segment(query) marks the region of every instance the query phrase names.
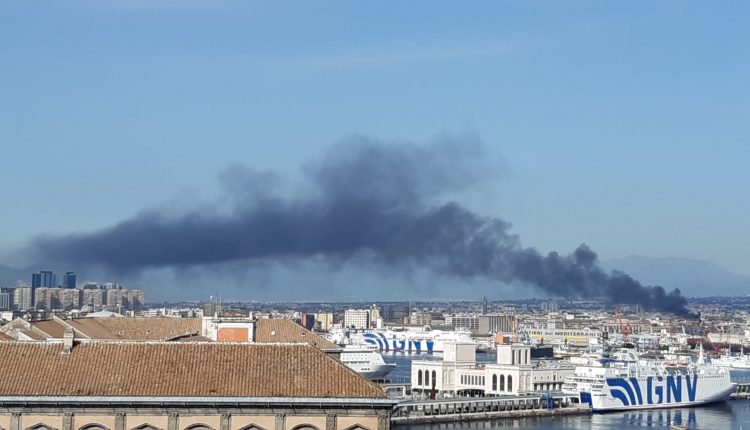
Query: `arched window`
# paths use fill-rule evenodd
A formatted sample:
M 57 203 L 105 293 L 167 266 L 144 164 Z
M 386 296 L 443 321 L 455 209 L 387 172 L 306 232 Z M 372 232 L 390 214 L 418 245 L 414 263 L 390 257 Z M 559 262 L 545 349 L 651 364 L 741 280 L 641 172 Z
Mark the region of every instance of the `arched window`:
M 498 375 L 494 374 L 492 376 L 492 389 L 493 391 L 497 391 L 497 376 Z
M 510 375 L 508 375 L 507 386 L 508 387 L 507 391 L 513 391 L 512 378 L 512 376 Z
M 213 428 L 205 424 L 200 423 L 196 423 L 188 426 L 183 430 L 214 430 Z
M 505 376 L 503 375 L 500 376 L 499 391 L 505 391 Z
M 420 386 L 422 385 L 423 378 L 422 377 L 422 369 L 418 370 L 418 375 L 417 385 Z
M 435 386 L 436 384 L 436 371 L 433 370 L 432 373 L 432 385 Z
M 80 427 L 79 430 L 110 430 L 106 427 L 100 424 L 96 423 L 89 423 L 91 424 L 87 424 Z
M 312 425 L 308 424 L 302 424 L 297 426 L 296 426 L 291 430 L 319 430 L 318 428 Z
M 425 385 L 429 386 L 430 382 L 430 376 L 429 371 L 425 371 Z

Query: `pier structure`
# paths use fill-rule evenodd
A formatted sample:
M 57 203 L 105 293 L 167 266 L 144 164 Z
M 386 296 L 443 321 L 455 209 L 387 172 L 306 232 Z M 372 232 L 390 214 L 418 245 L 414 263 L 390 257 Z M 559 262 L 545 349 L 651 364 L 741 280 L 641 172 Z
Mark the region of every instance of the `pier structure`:
M 750 399 L 750 382 L 744 382 L 742 383 L 738 383 L 735 393 L 732 394 L 730 398 L 734 400 L 735 399 Z
M 525 396 L 470 398 L 418 401 L 404 401 L 397 404 L 392 411 L 391 418 L 392 425 L 407 424 L 448 422 L 544 416 L 583 414 L 590 414 L 591 410 L 589 406 L 574 402 L 574 397 L 559 395 L 554 396 L 544 395 L 531 395 Z

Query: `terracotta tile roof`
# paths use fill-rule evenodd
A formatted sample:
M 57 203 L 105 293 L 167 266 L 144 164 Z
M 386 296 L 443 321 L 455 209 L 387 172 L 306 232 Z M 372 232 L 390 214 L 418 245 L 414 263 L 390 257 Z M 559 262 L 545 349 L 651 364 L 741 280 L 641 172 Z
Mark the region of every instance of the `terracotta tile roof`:
M 150 397 L 302 397 L 325 398 L 385 398 L 383 391 L 376 385 L 362 378 L 340 363 L 310 345 L 272 344 L 150 342 L 108 342 L 84 341 L 75 346 L 70 354 L 62 354 L 62 342 L 0 342 L 0 396 L 55 396 Z
M 202 321 L 198 318 L 78 318 L 61 321 L 57 320 L 37 321 L 32 321 L 31 325 L 49 335 L 45 337 L 40 335 L 35 336 L 29 333 L 31 330 L 24 331 L 26 335 L 42 340 L 48 338 L 61 339 L 67 325 L 71 326 L 77 331 L 80 337 L 92 339 L 150 340 L 166 340 L 179 336 L 200 334 Z
M 200 333 L 202 322 L 200 318 L 95 318 L 95 320 L 113 334 L 109 339 L 139 340 L 163 340 L 191 333 Z
M 50 338 L 48 335 L 44 335 L 38 332 L 31 329 L 27 330 L 22 330 L 21 333 L 36 341 L 42 341 L 46 340 Z
M 44 340 L 48 338 L 57 339 L 62 339 L 64 331 L 67 326 L 73 327 L 81 338 L 120 340 L 165 340 L 180 336 L 201 334 L 201 319 L 197 318 L 78 318 L 80 319 L 35 321 L 29 322 L 36 330 L 23 330 L 24 334 L 37 340 Z M 44 337 L 39 331 L 48 334 Z
M 114 335 L 95 318 L 82 318 L 78 319 L 74 319 L 66 320 L 65 322 L 76 330 L 77 332 L 90 339 L 113 339 Z
M 320 349 L 335 349 L 339 347 L 316 334 L 315 334 L 291 320 L 283 319 L 259 319 L 256 324 L 255 333 L 255 342 L 263 342 L 308 343 Z
M 49 335 L 50 338 L 62 339 L 65 328 L 64 325 L 55 320 L 45 320 L 43 321 L 35 321 L 31 322 L 32 326 L 33 326 L 45 333 Z
M 16 340 L 12 337 L 2 332 L 0 332 L 0 341 L 4 341 L 2 342 L 9 341 L 14 341 Z
M 207 337 L 200 335 L 191 335 L 189 336 L 182 336 L 174 338 L 167 340 L 170 342 L 214 342 L 213 340 Z

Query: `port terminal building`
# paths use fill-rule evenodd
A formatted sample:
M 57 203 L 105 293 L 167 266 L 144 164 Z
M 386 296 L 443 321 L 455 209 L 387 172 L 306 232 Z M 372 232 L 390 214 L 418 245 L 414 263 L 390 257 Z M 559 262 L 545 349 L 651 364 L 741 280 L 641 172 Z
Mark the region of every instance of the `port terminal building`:
M 482 363 L 476 361 L 476 345 L 472 343 L 456 343 L 446 344 L 442 361 L 420 360 L 413 361 L 411 367 L 411 390 L 432 397 L 439 395 L 445 397 L 468 395 L 493 396 L 506 396 L 559 391 L 566 377 L 574 373 L 575 367 L 566 361 L 531 360 L 531 346 L 522 344 L 497 345 L 497 362 Z

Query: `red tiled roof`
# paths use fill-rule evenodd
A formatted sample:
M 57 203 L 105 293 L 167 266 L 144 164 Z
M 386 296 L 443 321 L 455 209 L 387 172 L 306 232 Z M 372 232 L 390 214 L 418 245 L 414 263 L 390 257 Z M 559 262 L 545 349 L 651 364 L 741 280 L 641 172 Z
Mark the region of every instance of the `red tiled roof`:
M 51 339 L 62 339 L 66 326 L 72 326 L 83 338 L 96 339 L 137 340 L 166 340 L 179 336 L 200 334 L 201 328 L 201 319 L 197 318 L 78 318 L 80 319 L 35 321 L 31 322 L 34 327 L 48 334 Z
M 320 349 L 336 349 L 338 346 L 301 326 L 292 320 L 284 319 L 260 319 L 256 321 L 255 336 L 255 342 L 262 342 L 308 343 Z
M 187 334 L 199 334 L 201 331 L 202 322 L 200 318 L 95 318 L 96 321 L 114 335 L 111 339 L 144 340 L 163 340 Z
M 47 334 L 52 338 L 61 339 L 63 336 L 65 330 L 65 326 L 55 320 L 45 320 L 43 321 L 36 321 L 30 322 L 33 326 Z
M 216 343 L 150 342 L 106 342 L 85 341 L 75 346 L 70 354 L 62 354 L 62 343 L 0 342 L 0 396 L 54 396 L 149 397 L 302 397 L 325 398 L 385 398 L 383 391 L 376 385 L 362 378 L 339 362 L 314 347 L 307 345 Z
M 169 339 L 166 341 L 173 342 L 214 342 L 213 340 L 204 336 L 200 335 L 188 335 L 186 336 L 181 336 Z
M 74 319 L 66 320 L 65 323 L 74 328 L 78 332 L 91 339 L 109 339 L 113 338 L 113 334 L 108 329 L 98 322 L 97 318 L 81 318 L 79 319 Z

